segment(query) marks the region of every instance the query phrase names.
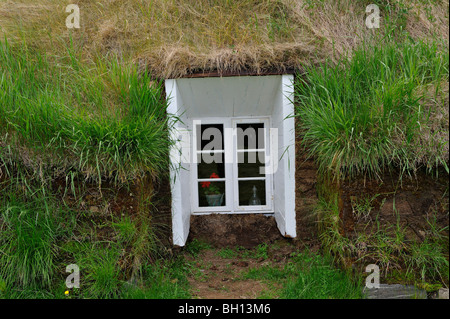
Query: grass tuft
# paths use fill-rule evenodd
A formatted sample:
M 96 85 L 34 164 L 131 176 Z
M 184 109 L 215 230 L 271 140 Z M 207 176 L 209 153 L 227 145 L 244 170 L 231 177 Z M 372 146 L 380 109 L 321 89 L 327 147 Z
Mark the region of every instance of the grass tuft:
M 396 166 L 403 171 L 413 171 L 422 166 L 432 169 L 442 165 L 448 170 L 448 110 L 448 101 L 441 100 L 438 96 L 445 96 L 445 87 L 448 83 L 448 52 L 440 51 L 436 43 L 413 42 L 408 40 L 398 43 L 387 40 L 382 45 L 374 46 L 368 45 L 354 51 L 350 59 L 342 58 L 337 65 L 327 63 L 319 67 L 308 69 L 304 78 L 297 82 L 295 89 L 298 102 L 297 110 L 304 144 L 309 148 L 309 152 L 317 161 L 321 172 L 331 171 L 337 177 L 349 177 L 367 173 L 377 177 L 385 168 Z M 446 117 L 438 126 L 432 119 Z
M 120 63 L 114 58 L 99 58 L 94 65 L 81 64 L 76 57 L 75 49 L 69 47 L 65 58 L 58 59 L 58 63 L 49 63 L 49 57 L 28 47 L 12 46 L 5 40 L 0 43 L 0 130 L 2 146 L 9 145 L 0 149 L 0 160 L 5 164 L 13 162 L 25 164 L 30 174 L 42 179 L 46 177 L 71 179 L 75 176 L 94 179 L 101 184 L 102 179 L 108 178 L 118 183 L 124 183 L 141 178 L 148 174 L 154 176 L 167 170 L 168 164 L 168 151 L 170 144 L 168 137 L 168 118 L 165 113 L 166 109 L 166 102 L 162 94 L 162 84 L 153 81 L 148 74 L 138 72 L 137 67 Z

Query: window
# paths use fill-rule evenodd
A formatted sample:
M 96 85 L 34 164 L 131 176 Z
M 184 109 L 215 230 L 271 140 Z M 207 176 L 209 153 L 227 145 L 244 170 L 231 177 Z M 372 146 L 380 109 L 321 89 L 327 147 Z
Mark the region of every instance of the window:
M 225 187 L 227 174 L 225 167 L 224 129 L 224 123 L 221 124 L 202 124 L 196 125 L 196 132 L 195 155 L 197 159 L 194 163 L 197 169 L 196 177 L 197 181 L 194 187 L 198 187 L 198 207 L 226 207 L 227 199 Z M 214 147 L 210 148 L 208 147 L 214 142 Z
M 194 162 L 191 166 L 191 177 L 193 189 L 192 208 L 192 213 L 206 213 L 217 212 L 228 213 L 263 212 L 267 213 L 273 211 L 272 198 L 272 180 L 266 169 L 266 163 L 270 162 L 269 118 L 229 118 L 227 119 L 202 119 L 193 121 L 194 140 L 193 149 Z
M 172 114 L 176 120 L 171 130 L 170 138 L 173 143 L 170 152 L 170 166 L 173 241 L 175 245 L 184 246 L 189 235 L 191 214 L 232 213 L 272 213 L 282 236 L 296 237 L 295 188 L 295 132 L 293 96 L 293 74 L 282 75 L 213 77 L 170 79 L 165 79 L 165 87 L 168 98 L 168 114 Z M 220 131 L 219 138 L 213 138 Z

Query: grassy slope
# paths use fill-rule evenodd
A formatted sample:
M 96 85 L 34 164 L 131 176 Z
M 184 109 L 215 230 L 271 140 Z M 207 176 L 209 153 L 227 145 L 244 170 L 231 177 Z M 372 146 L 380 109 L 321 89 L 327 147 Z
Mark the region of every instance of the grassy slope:
M 331 171 L 348 177 L 366 173 L 378 175 L 387 167 L 396 166 L 405 171 L 413 171 L 422 165 L 430 169 L 443 165 L 447 170 L 448 154 L 448 52 L 442 52 L 437 48 L 438 43 L 411 42 L 408 38 L 399 43 L 388 38 L 383 41 L 381 46 L 368 46 L 354 50 L 351 60 L 343 59 L 336 65 L 327 63 L 318 68 L 308 69 L 305 79 L 297 82 L 295 91 L 299 102 L 297 111 L 303 134 L 303 140 L 308 146 L 309 153 L 316 159 L 322 172 Z
M 112 177 L 121 182 L 141 177 L 148 173 L 155 176 L 167 167 L 168 157 L 167 119 L 165 115 L 165 102 L 161 94 L 159 83 L 152 82 L 147 75 L 138 75 L 136 67 L 126 64 L 119 64 L 115 59 L 105 59 L 97 62 L 94 68 L 81 64 L 70 47 L 66 49 L 64 57 L 52 59 L 26 45 L 11 47 L 7 40 L 0 44 L 0 71 L 2 75 L 0 82 L 0 120 L 2 134 L 0 156 L 4 162 L 12 162 L 21 163 L 31 173 L 40 174 L 41 178 L 48 174 L 53 178 L 73 178 L 76 173 L 99 180 L 103 177 Z
M 202 298 L 259 298 L 268 299 L 272 298 L 295 299 L 347 299 L 360 298 L 362 293 L 360 277 L 334 267 L 332 258 L 308 251 L 299 252 L 292 243 L 281 240 L 268 245 L 264 243 L 250 249 L 246 249 L 242 247 L 229 247 L 220 249 L 211 247 L 207 244 L 194 239 L 186 248 L 186 259 L 197 264 L 189 276 L 195 296 Z
M 443 75 L 447 67 L 445 54 L 432 60 L 438 65 L 423 65 L 413 54 L 422 54 L 422 59 L 429 59 L 447 48 L 448 1 L 396 1 L 379 3 L 382 17 L 380 30 L 368 30 L 363 23 L 367 1 L 252 1 L 217 0 L 213 1 L 84 1 L 80 3 L 81 30 L 68 30 L 65 26 L 65 2 L 43 0 L 36 1 L 3 1 L 0 5 L 0 30 L 8 39 L 9 45 L 1 44 L 0 71 L 4 74 L 1 80 L 1 120 L 9 135 L 1 143 L 27 149 L 4 157 L 27 156 L 19 160 L 36 170 L 42 163 L 60 167 L 61 171 L 76 170 L 88 176 L 116 176 L 120 180 L 133 179 L 148 170 L 155 175 L 166 165 L 165 123 L 159 124 L 164 110 L 160 88 L 147 77 L 138 79 L 137 68 L 147 66 L 156 77 L 176 76 L 197 68 L 263 68 L 282 64 L 306 67 L 329 60 L 328 72 L 335 75 L 322 84 L 319 75 L 311 74 L 309 80 L 317 84 L 311 90 L 321 85 L 333 86 L 333 94 L 341 96 L 339 104 L 350 103 L 354 113 L 360 102 L 366 109 L 372 104 L 396 103 L 403 98 L 410 99 L 402 104 L 421 104 L 414 100 L 423 96 L 415 90 L 428 91 L 444 86 L 439 96 L 444 96 L 447 81 Z M 343 127 L 315 136 L 341 140 L 334 150 L 321 146 L 320 163 L 325 167 L 338 167 L 347 163 L 358 171 L 370 166 L 376 170 L 377 161 L 390 162 L 394 157 L 412 167 L 411 159 L 418 154 L 399 145 L 410 138 L 410 132 L 395 126 L 394 138 L 399 137 L 392 148 L 392 138 L 383 143 L 373 142 L 374 137 L 358 136 L 357 140 L 348 141 L 351 112 L 347 112 L 340 120 Z M 388 36 L 395 44 L 407 38 L 437 41 L 438 47 L 429 52 L 416 46 L 409 52 L 406 44 L 402 52 L 378 52 L 367 66 L 362 64 L 366 54 L 360 51 L 351 64 L 345 62 L 363 42 L 379 44 L 383 35 Z M 447 158 L 439 152 L 439 146 L 434 145 L 417 156 L 427 164 L 441 162 Z M 361 114 L 356 131 L 377 135 L 368 126 L 378 126 L 377 122 Z M 383 86 L 371 87 L 368 82 L 374 75 L 381 81 L 389 80 L 389 92 L 383 92 Z M 390 59 L 384 73 L 378 75 L 378 59 Z M 339 86 L 340 69 L 351 68 L 344 85 Z M 36 150 L 45 146 L 57 150 L 51 157 Z M 398 120 L 398 114 L 387 119 L 386 113 L 377 117 L 378 122 Z M 359 147 L 361 151 L 356 164 L 348 154 Z M 352 76 L 365 69 L 358 83 L 352 83 Z M 422 128 L 429 135 L 441 127 Z M 403 63 L 409 70 L 402 71 L 395 63 Z M 432 138 L 418 142 L 422 148 Z M 380 149 L 369 149 L 371 142 Z M 150 86 L 154 89 L 148 91 L 141 88 Z M 401 60 L 404 53 L 410 61 Z M 386 98 L 375 97 L 374 91 Z M 327 98 L 318 90 L 320 98 Z M 312 101 L 304 102 L 312 105 L 318 101 Z M 429 68 L 432 75 L 424 74 Z M 333 67 L 338 61 L 341 67 Z M 400 91 L 407 86 L 407 92 Z
M 165 107 L 158 84 L 147 77 L 138 75 L 138 67 L 148 66 L 159 77 L 178 76 L 198 67 L 209 69 L 218 66 L 224 69 L 245 66 L 256 69 L 284 63 L 296 65 L 315 65 L 329 56 L 331 63 L 327 70 L 335 77 L 324 78 L 312 71 L 310 78 L 318 87 L 323 84 L 334 86 L 336 94 L 349 91 L 356 82 L 339 82 L 337 62 L 365 41 L 369 42 L 378 37 L 377 32 L 367 31 L 362 22 L 365 7 L 370 1 L 190 1 L 81 1 L 82 29 L 70 31 L 65 28 L 64 2 L 54 0 L 24 1 L 1 1 L 0 6 L 0 32 L 8 38 L 0 44 L 0 107 L 2 176 L 6 182 L 1 185 L 1 251 L 12 252 L 14 247 L 21 247 L 15 258 L 9 258 L 10 254 L 2 255 L 1 263 L 6 266 L 1 274 L 0 293 L 7 297 L 26 297 L 62 295 L 63 286 L 62 257 L 77 260 L 85 265 L 89 280 L 83 297 L 117 297 L 122 283 L 116 261 L 122 251 L 131 248 L 131 254 L 141 246 L 146 247 L 141 238 L 149 236 L 143 222 L 114 220 L 120 229 L 145 229 L 141 234 L 131 236 L 130 242 L 123 243 L 118 229 L 112 242 L 98 244 L 90 233 L 95 228 L 92 224 L 80 225 L 78 218 L 86 212 L 78 210 L 73 220 L 63 220 L 74 213 L 52 193 L 47 184 L 57 176 L 64 179 L 113 177 L 117 182 L 129 182 L 148 173 L 154 176 L 167 170 L 167 124 L 163 115 Z M 367 78 L 380 76 L 380 81 L 390 79 L 388 87 L 374 85 L 377 93 L 389 88 L 393 102 L 400 102 L 399 112 L 410 104 L 416 109 L 420 93 L 438 86 L 442 80 L 445 86 L 444 69 L 423 70 L 421 61 L 411 54 L 413 69 L 409 78 L 402 68 L 392 79 L 378 74 L 375 63 L 363 73 L 357 88 L 362 92 L 348 96 L 354 100 L 348 105 L 342 101 L 339 105 L 344 115 L 340 129 L 324 133 L 350 137 L 348 119 L 352 119 L 360 99 L 367 107 L 372 102 L 380 102 L 380 96 L 368 94 Z M 448 37 L 448 1 L 380 1 L 384 21 L 382 30 L 398 41 L 406 30 L 413 39 L 439 39 Z M 186 297 L 185 281 L 176 268 L 171 280 L 179 278 L 180 286 L 167 284 L 154 269 L 144 270 L 144 280 L 166 286 L 161 295 L 154 291 L 134 292 L 138 296 Z M 404 129 L 401 125 L 388 126 L 383 120 L 388 119 L 394 124 L 399 114 L 389 117 L 377 113 L 377 122 L 367 121 L 368 110 L 355 118 L 363 135 L 380 129 L 379 123 L 386 129 Z M 419 45 L 411 47 L 425 59 L 439 62 L 442 54 Z M 354 162 L 343 156 L 337 166 L 351 163 L 357 171 L 374 164 L 376 157 L 366 164 L 362 156 Z M 392 143 L 375 155 L 388 163 L 392 158 Z M 439 148 L 426 159 L 427 164 L 443 158 Z M 411 160 L 415 155 L 410 144 L 404 160 Z M 342 66 L 354 67 L 355 75 L 361 65 L 343 62 Z M 322 161 L 324 167 L 330 166 L 331 156 L 327 154 Z M 86 238 L 75 248 L 69 243 L 79 241 L 80 232 Z M 383 143 L 364 143 L 366 151 Z M 318 94 L 317 98 L 327 104 L 326 94 Z M 365 58 L 359 50 L 354 61 Z M 439 42 L 438 52 L 449 44 Z M 401 85 L 410 84 L 405 93 Z M 350 154 L 353 148 L 342 148 Z
M 277 67 L 281 63 L 300 67 L 319 62 L 335 53 L 337 57 L 351 51 L 364 41 L 370 41 L 388 29 L 395 32 L 406 31 L 415 39 L 434 37 L 448 39 L 448 1 L 434 0 L 357 1 L 343 0 L 298 1 L 294 0 L 189 0 L 87 1 L 31 0 L 11 1 L 0 2 L 0 32 L 17 39 L 25 37 L 30 46 L 38 47 L 48 53 L 59 56 L 65 52 L 63 43 L 67 43 L 70 35 L 74 38 L 74 46 L 84 62 L 95 61 L 98 56 L 118 55 L 126 61 L 133 60 L 148 64 L 154 75 L 164 78 L 183 75 L 189 70 L 198 68 L 209 69 L 217 67 L 228 69 L 244 67 L 257 70 L 266 67 Z M 70 3 L 79 3 L 81 14 L 81 29 L 72 31 L 65 28 L 65 6 Z M 364 23 L 366 5 L 376 3 L 380 6 L 382 18 L 380 30 L 368 30 Z

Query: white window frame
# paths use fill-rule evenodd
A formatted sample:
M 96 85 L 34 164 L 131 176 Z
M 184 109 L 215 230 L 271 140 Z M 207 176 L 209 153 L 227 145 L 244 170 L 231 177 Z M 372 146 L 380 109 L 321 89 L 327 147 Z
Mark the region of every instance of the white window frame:
M 270 161 L 273 161 L 271 150 L 272 148 L 272 141 L 269 132 L 271 121 L 270 117 L 261 117 L 241 117 L 219 118 L 196 118 L 192 120 L 192 133 L 191 166 L 191 183 L 192 187 L 191 208 L 192 215 L 198 215 L 215 213 L 222 214 L 270 213 L 274 213 L 273 206 L 273 183 L 272 174 L 268 174 L 263 178 L 238 178 L 237 155 L 237 136 L 236 132 L 237 124 L 264 123 L 265 135 L 265 145 L 264 149 L 266 157 L 270 156 Z M 213 179 L 216 181 L 221 181 L 225 182 L 225 206 L 217 206 L 199 207 L 199 190 L 198 183 L 207 180 L 198 178 L 197 147 L 197 132 L 196 125 L 200 124 L 222 124 L 224 128 L 224 143 L 223 147 L 225 155 L 225 178 L 217 179 Z M 239 206 L 239 199 L 238 184 L 239 180 L 261 180 L 265 178 L 266 194 L 266 205 L 256 206 Z M 233 131 L 233 135 L 228 133 Z M 232 150 L 232 152 L 227 152 L 227 150 Z M 228 158 L 231 154 L 232 158 Z
M 273 192 L 272 174 L 265 174 L 265 177 L 238 177 L 238 152 L 252 151 L 259 152 L 264 151 L 265 158 L 270 157 L 271 161 L 271 141 L 269 132 L 270 124 L 270 117 L 260 117 L 256 118 L 232 118 L 232 127 L 235 133 L 237 129 L 237 124 L 241 124 L 264 123 L 264 149 L 246 150 L 238 150 L 237 134 L 233 134 L 233 171 L 234 211 L 245 212 L 269 212 L 273 211 L 273 201 L 272 190 Z M 243 206 L 239 206 L 239 181 L 251 181 L 253 180 L 265 180 L 266 200 L 266 205 L 252 206 L 247 205 Z
M 192 213 L 203 213 L 220 212 L 224 213 L 232 211 L 232 200 L 228 194 L 231 194 L 232 190 L 231 180 L 232 170 L 231 163 L 227 163 L 226 158 L 226 149 L 232 147 L 232 137 L 225 133 L 226 129 L 231 129 L 231 124 L 227 118 L 199 118 L 192 121 L 192 133 L 193 139 L 191 157 L 191 182 L 192 188 L 191 209 Z M 224 143 L 223 148 L 225 155 L 225 178 L 215 179 L 216 182 L 225 181 L 225 206 L 203 207 L 199 207 L 199 189 L 198 184 L 206 179 L 199 179 L 198 174 L 197 155 L 199 151 L 197 149 L 197 132 L 196 125 L 200 124 L 199 121 L 202 124 L 222 124 L 224 129 Z

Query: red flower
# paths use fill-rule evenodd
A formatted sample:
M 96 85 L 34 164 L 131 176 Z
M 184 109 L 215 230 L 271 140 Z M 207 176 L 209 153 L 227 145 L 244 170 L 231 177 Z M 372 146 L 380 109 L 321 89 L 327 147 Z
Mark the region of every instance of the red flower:
M 221 194 L 222 192 L 220 188 L 217 184 L 217 182 L 204 181 L 202 182 L 201 183 L 201 187 L 205 189 L 204 190 L 205 195 Z M 210 175 L 209 179 L 218 179 L 220 178 L 219 175 L 214 172 Z
M 211 186 L 211 182 L 207 181 L 203 181 L 205 182 L 201 182 L 201 187 L 204 188 L 209 188 Z M 210 178 L 220 178 L 216 173 L 212 173 L 210 176 Z
M 211 183 L 212 182 L 201 182 L 202 189 L 203 188 L 209 188 L 209 187 Z

